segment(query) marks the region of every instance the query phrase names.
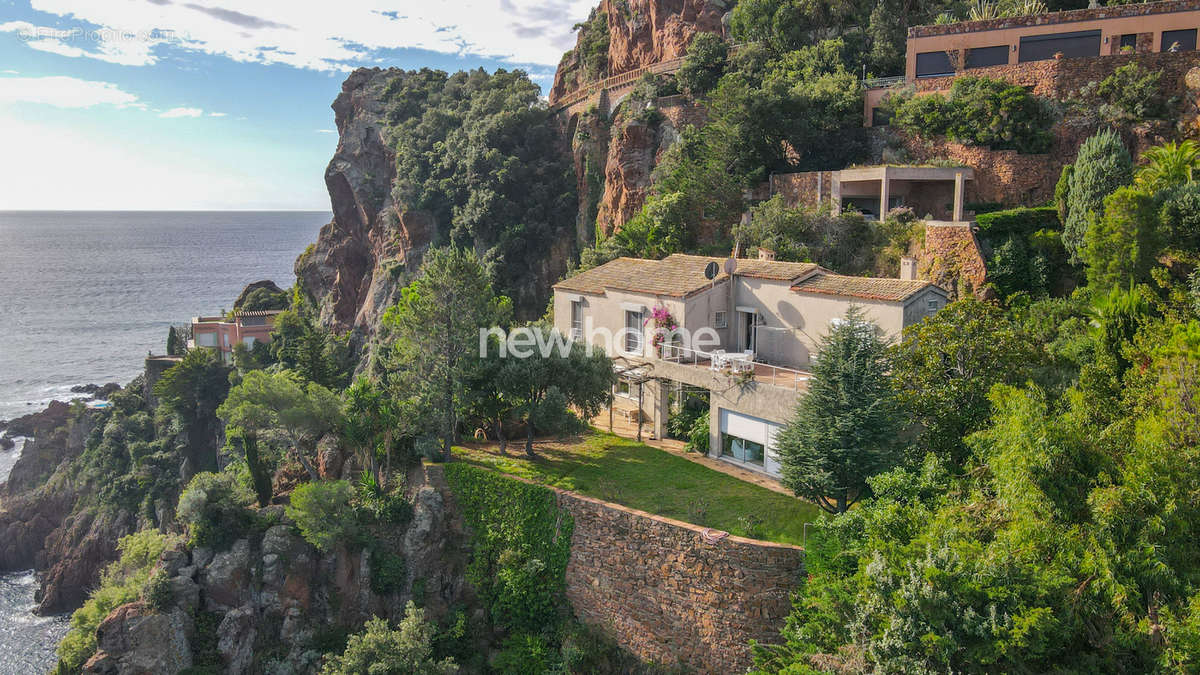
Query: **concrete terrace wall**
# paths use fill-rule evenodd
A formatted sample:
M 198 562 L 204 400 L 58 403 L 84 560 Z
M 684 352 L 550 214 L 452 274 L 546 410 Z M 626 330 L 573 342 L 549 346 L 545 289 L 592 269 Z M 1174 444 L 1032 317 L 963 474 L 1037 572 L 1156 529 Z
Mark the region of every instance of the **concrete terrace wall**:
M 804 554 L 801 548 L 731 536 L 708 544 L 699 527 L 571 493 L 559 492 L 559 505 L 575 518 L 571 555 L 566 572 L 567 594 L 579 620 L 605 631 L 621 645 L 644 660 L 665 665 L 681 665 L 702 673 L 732 673 L 744 671 L 751 663 L 748 641 L 774 642 L 791 606 L 789 596 L 804 574 Z
M 557 493 L 558 506 L 574 518 L 570 557 L 566 571 L 566 595 L 578 619 L 606 633 L 622 647 L 643 660 L 667 666 L 680 665 L 691 671 L 718 674 L 741 672 L 751 665 L 749 641 L 774 642 L 791 608 L 790 595 L 804 575 L 804 550 L 798 547 L 729 536 L 710 543 L 704 538 L 704 528 L 550 487 Z M 452 499 L 440 465 L 428 464 L 424 467 L 432 484 L 442 486 L 443 493 Z

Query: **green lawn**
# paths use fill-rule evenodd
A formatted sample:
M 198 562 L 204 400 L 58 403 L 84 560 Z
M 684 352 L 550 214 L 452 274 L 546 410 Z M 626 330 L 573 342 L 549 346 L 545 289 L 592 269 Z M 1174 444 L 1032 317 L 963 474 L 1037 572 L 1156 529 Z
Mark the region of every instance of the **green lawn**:
M 539 443 L 534 449 L 539 456 L 534 459 L 525 457 L 521 443 L 509 444 L 507 457 L 500 455 L 495 447 L 454 447 L 454 454 L 459 460 L 652 513 L 726 531 L 736 535 L 799 545 L 802 541 L 803 524 L 817 519 L 819 511 L 814 505 L 735 478 L 661 450 L 608 433 L 594 432 L 560 442 Z

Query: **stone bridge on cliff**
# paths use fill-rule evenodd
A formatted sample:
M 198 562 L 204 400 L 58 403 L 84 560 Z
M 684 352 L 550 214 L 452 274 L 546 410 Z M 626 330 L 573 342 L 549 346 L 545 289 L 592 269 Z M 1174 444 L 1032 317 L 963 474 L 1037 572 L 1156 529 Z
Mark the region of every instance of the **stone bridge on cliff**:
M 586 85 L 550 103 L 551 111 L 573 121 L 583 112 L 594 106 L 603 114 L 608 115 L 630 94 L 640 78 L 646 73 L 661 74 L 672 74 L 678 71 L 684 62 L 684 57 L 676 57 L 609 77 Z

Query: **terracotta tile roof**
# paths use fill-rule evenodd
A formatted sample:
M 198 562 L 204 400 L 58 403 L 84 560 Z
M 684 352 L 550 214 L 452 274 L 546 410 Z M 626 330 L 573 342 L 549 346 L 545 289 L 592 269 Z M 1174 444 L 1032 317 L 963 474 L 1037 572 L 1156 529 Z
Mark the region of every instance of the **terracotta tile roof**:
M 845 276 L 829 273 L 816 274 L 791 287 L 793 291 L 842 296 L 876 300 L 897 302 L 906 300 L 918 292 L 933 285 L 928 281 Z
M 721 281 L 728 277 L 723 270 L 725 258 L 675 254 L 661 260 L 619 258 L 566 279 L 553 286 L 557 290 L 602 294 L 607 289 L 680 297 L 684 297 L 709 287 L 712 282 L 705 277 L 704 271 L 709 262 L 716 262 L 721 270 L 713 281 Z M 813 263 L 798 263 L 749 259 L 738 259 L 737 273 L 744 276 L 787 281 L 794 281 L 821 269 Z
M 682 297 L 707 287 L 711 282 L 703 275 L 708 259 L 699 258 L 694 261 L 679 261 L 643 259 L 623 257 L 575 275 L 556 284 L 554 289 L 587 293 L 602 294 L 608 289 Z
M 820 269 L 816 263 L 808 263 L 762 260 L 755 258 L 738 258 L 736 272 L 740 276 L 778 280 L 795 280 Z M 663 262 L 693 260 L 701 261 L 701 271 L 708 261 L 715 261 L 721 266 L 722 272 L 719 278 L 725 276 L 723 270 L 725 259 L 721 258 L 680 254 L 674 254 L 665 259 Z

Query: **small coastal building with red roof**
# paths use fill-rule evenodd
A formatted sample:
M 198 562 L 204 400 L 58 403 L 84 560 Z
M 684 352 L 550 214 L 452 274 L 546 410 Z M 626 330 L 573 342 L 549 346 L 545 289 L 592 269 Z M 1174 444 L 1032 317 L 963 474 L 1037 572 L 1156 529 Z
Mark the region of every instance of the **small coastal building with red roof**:
M 270 343 L 275 318 L 283 310 L 255 310 L 253 311 L 235 311 L 232 315 L 194 317 L 191 322 L 192 337 L 188 344 L 189 348 L 201 347 L 214 349 L 219 352 L 226 363 L 232 363 L 234 350 L 239 343 L 251 350 L 256 343 Z

